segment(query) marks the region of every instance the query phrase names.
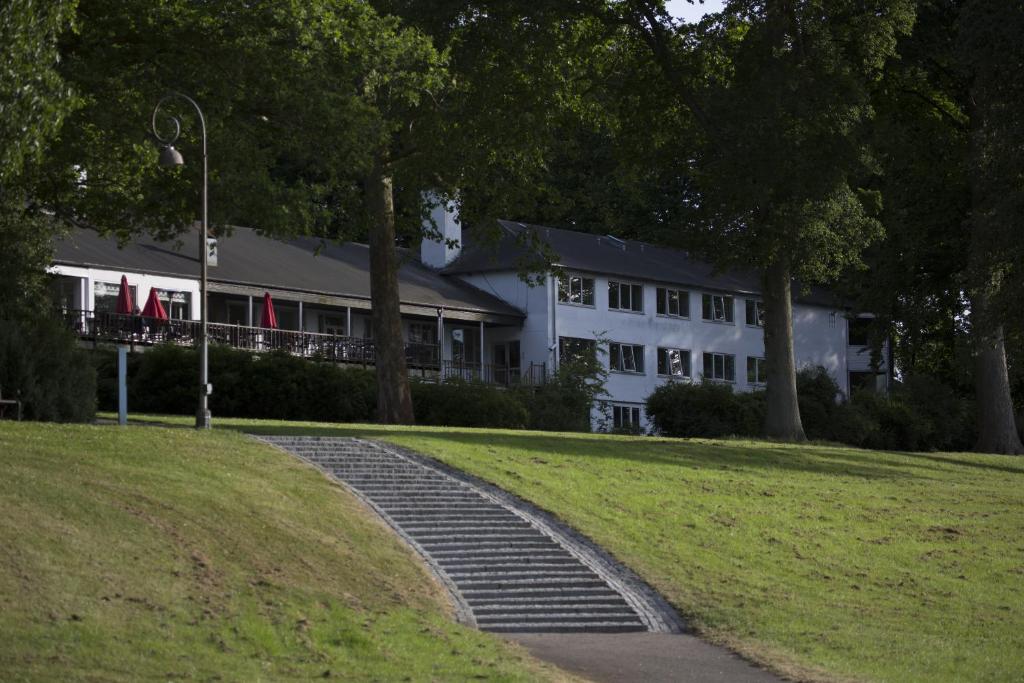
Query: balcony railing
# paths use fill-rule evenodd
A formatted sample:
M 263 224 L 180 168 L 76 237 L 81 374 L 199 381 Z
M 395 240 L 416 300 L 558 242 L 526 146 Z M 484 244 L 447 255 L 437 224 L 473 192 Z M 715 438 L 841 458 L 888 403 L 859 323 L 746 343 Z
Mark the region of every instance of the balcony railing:
M 283 351 L 297 356 L 331 362 L 370 366 L 375 364 L 375 348 L 373 340 L 339 335 L 208 322 L 208 339 L 211 344 L 219 344 L 255 352 Z M 141 316 L 68 309 L 62 311 L 65 324 L 83 339 L 100 342 L 147 346 L 162 344 L 196 345 L 201 322 L 192 320 L 159 320 Z M 505 386 L 544 383 L 546 376 L 544 364 L 532 364 L 523 370 L 496 365 L 454 362 L 440 359 L 440 348 L 437 344 L 405 343 L 406 361 L 412 375 L 428 379 L 460 378 Z

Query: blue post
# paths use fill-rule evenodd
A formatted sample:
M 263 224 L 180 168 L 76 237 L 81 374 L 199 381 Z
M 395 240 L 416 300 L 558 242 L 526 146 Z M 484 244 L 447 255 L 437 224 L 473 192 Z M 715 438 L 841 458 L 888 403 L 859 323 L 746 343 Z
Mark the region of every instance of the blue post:
M 118 348 L 118 423 L 123 426 L 127 424 L 127 346 L 119 345 Z

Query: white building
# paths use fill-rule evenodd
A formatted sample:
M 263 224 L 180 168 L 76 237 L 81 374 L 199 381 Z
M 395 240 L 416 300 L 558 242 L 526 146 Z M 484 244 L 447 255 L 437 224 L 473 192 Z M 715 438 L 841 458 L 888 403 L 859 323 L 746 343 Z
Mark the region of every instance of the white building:
M 562 355 L 602 341 L 602 356 L 609 369 L 607 387 L 611 405 L 610 421 L 614 427 L 648 426 L 643 403 L 656 387 L 669 381 L 711 379 L 731 384 L 738 392 L 764 387 L 764 348 L 759 279 L 753 274 L 716 274 L 709 265 L 690 258 L 685 252 L 609 237 L 501 221 L 504 236 L 496 249 L 470 247 L 443 270 L 522 310 L 527 317 L 517 337 L 524 358 L 558 367 Z M 817 288 L 803 295 L 797 292 L 793 309 L 796 366 L 820 365 L 827 369 L 848 396 L 851 386 L 887 389 L 888 375 L 883 361 L 877 371 L 873 369 L 863 328 L 829 292 Z M 527 255 L 521 246 L 531 232 L 555 250 L 563 277 L 545 276 L 542 286 L 530 287 L 517 274 L 516 267 Z
M 660 383 L 708 378 L 732 384 L 739 392 L 764 385 L 764 351 L 758 278 L 752 274 L 717 273 L 682 252 L 633 241 L 503 221 L 497 245 L 465 243 L 457 219 L 438 210 L 434 223 L 448 243 L 424 241 L 419 258 L 405 252 L 399 278 L 407 357 L 412 374 L 430 378 L 454 376 L 505 385 L 540 381 L 558 367 L 564 355 L 601 342 L 601 357 L 609 366 L 610 426 L 649 428 L 643 402 Z M 219 242 L 218 266 L 209 268 L 210 340 L 256 351 L 276 349 L 343 363 L 373 365 L 370 319 L 368 253 L 364 244 L 324 245 L 314 239 L 275 241 L 240 227 Z M 198 261 L 190 248 L 141 239 L 122 248 L 93 232 L 80 230 L 58 245 L 53 271 L 57 293 L 68 318 L 85 340 L 192 344 L 198 313 Z M 817 289 L 794 300 L 794 335 L 797 366 L 823 365 L 848 395 L 851 386 L 887 387 L 888 368 L 872 369 L 863 330 L 830 293 Z M 134 322 L 113 314 L 121 274 L 126 275 L 140 306 L 155 287 L 173 321 L 140 336 Z M 538 286 L 529 286 L 518 274 L 525 259 L 531 258 L 530 237 L 544 241 L 557 256 L 555 264 L 563 276 L 542 275 Z M 259 328 L 262 296 L 271 293 L 281 330 Z

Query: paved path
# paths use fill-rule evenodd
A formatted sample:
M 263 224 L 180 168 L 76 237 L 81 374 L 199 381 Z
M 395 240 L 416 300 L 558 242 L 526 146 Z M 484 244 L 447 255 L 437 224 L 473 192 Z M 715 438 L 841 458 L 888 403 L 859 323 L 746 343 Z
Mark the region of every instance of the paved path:
M 656 633 L 601 634 L 510 634 L 506 637 L 526 647 L 535 657 L 599 683 L 777 683 L 782 680 L 772 674 L 751 664 L 725 649 L 706 643 L 691 635 Z

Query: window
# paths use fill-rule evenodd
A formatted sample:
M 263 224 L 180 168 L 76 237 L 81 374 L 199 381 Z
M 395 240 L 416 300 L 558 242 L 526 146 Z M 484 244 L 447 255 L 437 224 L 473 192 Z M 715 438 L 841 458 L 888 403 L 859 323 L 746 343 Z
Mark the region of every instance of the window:
M 594 306 L 594 279 L 576 275 L 559 277 L 558 282 L 558 301 L 563 303 L 590 306 Z
M 116 283 L 94 282 L 94 308 L 96 313 L 115 313 L 117 308 L 117 300 L 120 289 L 120 284 Z M 141 308 L 137 293 L 137 286 L 133 285 L 129 285 L 129 290 L 132 300 L 136 307 Z
M 659 375 L 678 377 L 691 377 L 690 351 L 686 350 L 659 347 L 657 351 L 658 357 L 658 366 L 657 371 Z
M 766 374 L 765 359 L 754 357 L 747 357 L 747 380 L 748 384 L 762 384 L 766 383 Z
M 614 430 L 631 431 L 636 432 L 640 430 L 640 411 L 639 407 L 624 405 L 612 405 L 613 423 Z
M 731 382 L 735 382 L 735 356 L 730 354 L 712 353 L 703 353 L 703 374 L 706 379 L 726 381 Z
M 437 325 L 434 323 L 410 323 L 409 328 L 408 339 L 411 344 L 416 344 L 437 345 Z
M 582 338 L 564 337 L 559 337 L 559 355 L 560 361 L 564 363 L 590 359 L 596 357 L 596 341 Z
M 855 346 L 865 347 L 869 345 L 869 333 L 871 322 L 871 318 L 856 318 L 848 320 L 848 345 Z
M 706 321 L 734 323 L 734 300 L 731 296 L 704 294 L 702 298 L 702 318 Z
M 226 305 L 227 316 L 226 323 L 234 325 L 248 325 L 248 303 L 243 301 L 227 300 Z
M 751 299 L 746 299 L 746 325 L 762 327 L 764 324 L 763 302 Z
M 343 336 L 347 335 L 346 324 L 346 317 L 344 316 L 322 313 L 318 315 L 318 326 L 321 333 Z
M 608 307 L 612 310 L 619 310 L 637 312 L 643 312 L 643 289 L 641 285 L 620 283 L 613 281 L 609 281 L 608 295 L 609 299 Z
M 641 345 L 625 344 L 613 342 L 609 344 L 610 365 L 611 369 L 619 372 L 644 373 L 644 347 Z
M 689 318 L 689 292 L 685 290 L 680 290 L 664 288 L 657 288 L 656 292 L 657 296 L 657 314 L 662 315 Z
M 170 319 L 190 319 L 191 294 L 187 292 L 158 289 L 157 294 L 163 305 Z
M 479 330 L 472 328 L 456 328 L 452 330 L 452 360 L 455 365 L 476 364 L 480 363 L 480 345 Z

